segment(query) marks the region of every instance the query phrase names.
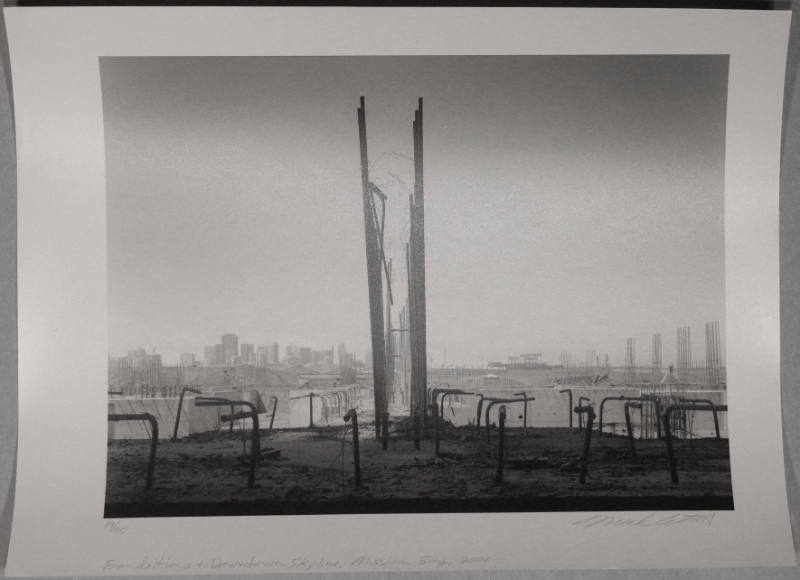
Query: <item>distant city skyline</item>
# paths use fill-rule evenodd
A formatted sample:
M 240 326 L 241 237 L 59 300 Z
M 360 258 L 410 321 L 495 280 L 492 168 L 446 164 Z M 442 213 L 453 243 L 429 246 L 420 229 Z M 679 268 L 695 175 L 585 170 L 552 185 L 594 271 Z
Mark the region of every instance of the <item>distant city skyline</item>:
M 437 361 L 434 356 L 429 357 L 429 366 L 453 368 L 461 366 L 486 368 L 494 364 L 535 362 L 568 367 L 622 367 L 628 364 L 627 353 L 617 356 L 588 349 L 583 352 L 560 351 L 552 360 L 544 357 L 542 353 L 508 353 L 494 359 L 485 358 L 475 361 L 448 361 L 446 351 L 441 352 L 442 358 Z M 284 344 L 284 355 L 280 353 L 280 341 L 267 340 L 263 343 L 241 343 L 242 350 L 235 355 L 242 357 L 239 362 L 243 364 L 262 364 L 266 358 L 269 364 L 280 364 L 292 358 L 302 358 L 299 351 L 306 350 L 313 353 L 330 352 L 331 361 L 341 366 L 343 357 L 348 357 L 347 365 L 358 361 L 371 368 L 371 351 L 365 351 L 363 360 L 356 358 L 354 352 L 348 351 L 344 343 L 320 349 L 292 344 Z M 685 353 L 676 352 L 676 358 L 667 360 L 663 356 L 663 335 L 655 333 L 645 342 L 639 343 L 639 353 L 634 353 L 636 366 L 641 367 L 656 366 L 663 369 L 691 367 L 695 363 L 701 366 L 705 364 L 707 354 L 700 341 L 706 337 L 695 330 L 695 343 L 684 343 Z M 163 364 L 178 364 L 185 366 L 192 364 L 208 364 L 210 351 L 223 344 L 202 347 L 200 352 L 206 355 L 201 357 L 195 350 L 168 354 Z M 109 353 L 113 357 L 129 356 L 134 352 L 165 356 L 154 347 L 148 349 L 140 345 L 118 353 Z M 681 340 L 682 335 L 686 341 L 685 328 L 678 328 L 676 343 Z M 654 338 L 659 343 L 658 359 L 652 349 Z M 718 362 L 725 366 L 724 342 L 721 346 L 722 359 Z M 244 349 L 254 356 L 252 361 L 245 360 Z M 235 336 L 237 343 L 240 337 L 234 333 L 225 333 L 220 337 Z M 221 356 L 226 359 L 225 354 L 213 354 L 213 358 L 217 359 Z M 297 356 L 290 354 L 290 350 L 298 350 Z M 214 364 L 229 364 L 218 360 Z M 269 355 L 265 355 L 265 349 L 269 349 Z M 637 341 L 632 336 L 635 348 Z M 681 351 L 677 345 L 675 351 Z
M 160 356 L 165 365 L 178 364 L 185 366 L 196 364 L 226 365 L 231 363 L 231 359 L 235 358 L 237 364 L 278 364 L 295 357 L 303 362 L 311 362 L 303 358 L 320 358 L 320 353 L 325 353 L 331 361 L 341 365 L 338 357 L 351 355 L 352 360 L 357 360 L 344 344 L 332 345 L 325 348 L 317 348 L 303 344 L 282 344 L 278 341 L 268 340 L 259 343 L 243 341 L 237 333 L 233 332 L 220 333 L 218 340 L 211 340 L 216 344 L 206 345 L 197 350 L 190 350 L 177 353 L 162 353 L 155 346 L 148 347 L 139 345 L 116 352 L 109 353 L 112 359 L 137 354 L 137 356 L 155 354 Z
M 428 353 L 433 365 L 484 363 L 527 352 L 539 352 L 554 365 L 564 350 L 580 361 L 589 349 L 622 365 L 629 336 L 637 339 L 637 361 L 648 361 L 651 334 L 662 334 L 664 366 L 677 360 L 676 328 L 693 327 L 695 358 L 703 359 L 703 324 L 718 319 L 724 331 L 724 149 L 728 59 L 723 55 L 624 56 L 101 58 L 107 160 L 110 351 L 120 352 L 141 346 L 175 360 L 184 352 L 202 353 L 221 329 L 236 328 L 248 343 L 263 344 L 267 336 L 281 337 L 281 344 L 348 345 L 352 353 L 370 350 L 363 221 L 355 112 L 359 96 L 365 95 L 372 179 L 388 194 L 386 253 L 394 262 L 395 318 L 405 299 L 404 255 L 411 177 L 411 120 L 418 96 L 425 99 L 425 150 Z

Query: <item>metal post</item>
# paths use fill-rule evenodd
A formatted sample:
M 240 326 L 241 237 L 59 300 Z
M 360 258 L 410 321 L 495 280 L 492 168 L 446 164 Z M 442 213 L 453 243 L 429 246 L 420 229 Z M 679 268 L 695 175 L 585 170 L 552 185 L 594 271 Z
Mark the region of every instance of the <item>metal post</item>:
M 672 482 L 676 484 L 679 482 L 672 441 L 672 437 L 670 423 L 670 417 L 673 407 L 674 406 L 669 406 L 663 416 L 665 439 L 667 450 L 668 460 L 671 477 Z
M 308 394 L 309 402 L 309 414 L 310 412 L 309 428 L 314 428 L 313 415 L 313 401 L 314 393 L 312 392 Z
M 496 476 L 496 483 L 502 483 L 503 479 L 503 466 L 504 454 L 506 409 L 505 405 L 502 405 L 499 410 L 499 431 L 498 454 L 498 460 Z
M 584 413 L 588 414 L 587 423 L 587 427 L 585 435 L 584 448 L 581 465 L 580 483 L 585 484 L 588 467 L 588 460 L 591 442 L 592 428 L 595 415 L 593 407 L 588 406 L 584 407 L 578 406 L 580 407 L 575 407 L 574 412 L 578 413 L 579 417 Z
M 583 406 L 583 401 L 590 401 L 590 398 L 584 396 L 580 396 L 578 399 L 578 406 L 581 407 Z M 579 414 L 579 430 L 583 430 L 583 418 L 581 414 Z
M 344 418 L 345 423 L 352 420 L 353 438 L 354 468 L 354 479 L 356 487 L 361 487 L 360 453 L 359 446 L 358 421 L 356 409 L 350 409 Z
M 151 489 L 153 483 L 154 471 L 159 433 L 158 423 L 155 417 L 148 413 L 139 413 L 135 414 L 108 414 L 108 421 L 132 421 L 147 420 L 151 426 L 151 440 L 146 479 L 146 489 Z
M 175 441 L 177 440 L 179 425 L 181 416 L 184 397 L 187 391 L 197 394 L 201 394 L 201 391 L 188 387 L 183 388 L 179 397 L 179 403 L 176 416 L 174 427 L 172 440 Z
M 524 397 L 524 401 L 525 401 L 524 405 L 523 424 L 524 429 L 527 429 L 528 406 L 527 401 L 527 392 L 520 392 L 518 393 L 514 393 L 514 396 L 520 396 Z
M 272 414 L 270 418 L 270 421 L 269 430 L 272 431 L 278 402 L 278 398 L 274 395 L 270 397 L 273 401 L 273 405 Z
M 636 451 L 632 423 L 630 415 L 630 408 L 635 408 L 642 409 L 642 403 L 630 402 L 626 402 L 624 406 L 624 412 L 627 430 L 627 435 L 630 451 L 633 458 L 636 458 Z

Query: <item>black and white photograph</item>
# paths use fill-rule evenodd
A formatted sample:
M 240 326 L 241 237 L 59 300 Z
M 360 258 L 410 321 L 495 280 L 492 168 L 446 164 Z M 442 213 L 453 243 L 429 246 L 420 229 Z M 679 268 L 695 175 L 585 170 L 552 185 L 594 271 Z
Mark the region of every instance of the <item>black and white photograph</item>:
M 791 11 L 772 2 L 769 9 L 580 7 L 157 6 L 3 7 L 11 86 L 0 102 L 11 156 L 0 156 L 0 196 L 17 179 L 13 200 L 0 199 L 0 237 L 16 242 L 0 272 L 17 272 L 12 294 L 0 296 L 17 314 L 0 325 L 16 344 L 16 391 L 0 391 L 1 433 L 10 471 L 0 494 L 10 538 L 6 576 L 365 574 L 609 574 L 672 576 L 692 567 L 715 579 L 771 566 L 774 578 L 795 577 L 797 549 L 791 536 L 798 477 L 796 322 L 796 176 L 786 174 L 800 142 L 786 124 L 797 76 L 789 76 Z
M 734 510 L 728 427 L 725 325 L 725 147 L 729 57 L 723 54 L 100 57 L 99 62 L 105 147 L 108 289 L 108 445 L 104 517 L 639 510 Z

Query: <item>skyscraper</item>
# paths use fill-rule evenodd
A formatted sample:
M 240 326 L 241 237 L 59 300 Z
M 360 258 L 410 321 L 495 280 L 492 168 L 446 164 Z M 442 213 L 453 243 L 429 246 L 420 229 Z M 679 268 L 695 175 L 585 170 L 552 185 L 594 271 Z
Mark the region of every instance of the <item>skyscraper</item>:
M 255 364 L 255 349 L 253 344 L 247 343 L 242 343 L 240 352 L 241 362 L 244 364 Z
M 261 344 L 256 346 L 256 356 L 255 354 L 256 363 L 255 364 L 260 367 L 266 366 L 269 362 L 270 350 L 269 345 Z
M 293 345 L 288 345 L 285 350 L 285 355 L 287 359 L 300 359 L 300 347 Z
M 238 336 L 234 334 L 231 333 L 222 335 L 221 339 L 221 343 L 223 347 L 223 364 L 228 364 L 232 362 L 234 357 L 239 356 L 238 341 Z

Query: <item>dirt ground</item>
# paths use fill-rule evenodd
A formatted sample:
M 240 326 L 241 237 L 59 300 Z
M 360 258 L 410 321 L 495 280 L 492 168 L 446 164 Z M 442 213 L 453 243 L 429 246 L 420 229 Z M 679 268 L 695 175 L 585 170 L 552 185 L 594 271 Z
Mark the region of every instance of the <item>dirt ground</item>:
M 680 482 L 671 482 L 664 441 L 636 440 L 636 455 L 631 454 L 625 437 L 593 432 L 586 483 L 579 483 L 584 432 L 567 428 L 507 430 L 502 483 L 496 482 L 498 432 L 494 428 L 488 445 L 484 428 L 477 434 L 473 427 L 441 426 L 440 458 L 435 457 L 433 433 L 416 451 L 406 422 L 394 422 L 386 452 L 369 425 L 360 429 L 361 487 L 355 486 L 352 435 L 341 427 L 263 432 L 260 441 L 264 454 L 258 463 L 254 488 L 247 488 L 250 432 L 202 434 L 175 441 L 159 440 L 152 490 L 145 487 L 149 440 L 109 441 L 106 517 L 269 514 L 503 511 L 554 511 L 604 509 L 733 509 L 728 440 L 702 439 L 674 441 Z

